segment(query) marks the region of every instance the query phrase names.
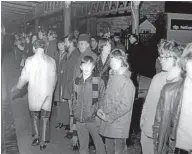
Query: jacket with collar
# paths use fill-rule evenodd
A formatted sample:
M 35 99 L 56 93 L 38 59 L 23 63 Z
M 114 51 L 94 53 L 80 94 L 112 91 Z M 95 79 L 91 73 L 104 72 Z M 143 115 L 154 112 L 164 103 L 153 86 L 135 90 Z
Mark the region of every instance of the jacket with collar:
M 161 94 L 157 107 L 153 128 L 154 148 L 155 154 L 166 154 L 166 153 L 170 154 L 174 154 L 176 142 L 176 133 L 180 115 L 182 102 L 183 89 L 184 85 L 184 81 L 182 78 L 181 80 L 171 83 L 166 84 L 163 88 L 161 92 Z

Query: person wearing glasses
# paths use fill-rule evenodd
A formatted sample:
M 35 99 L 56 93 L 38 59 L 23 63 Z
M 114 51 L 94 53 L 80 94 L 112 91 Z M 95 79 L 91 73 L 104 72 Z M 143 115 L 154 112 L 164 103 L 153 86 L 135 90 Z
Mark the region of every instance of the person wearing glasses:
M 178 70 L 180 69 L 180 76 L 174 82 L 166 84 L 162 89 L 160 98 L 157 107 L 156 114 L 153 127 L 154 149 L 155 154 L 165 154 L 163 153 L 172 154 L 192 154 L 192 125 L 191 121 L 192 117 L 192 101 L 191 97 L 192 87 L 192 43 L 189 43 L 184 50 L 180 60 Z M 176 72 L 171 72 L 174 73 Z
M 183 51 L 183 47 L 174 41 L 161 40 L 158 46 L 159 58 L 162 69 L 162 71 L 154 76 L 151 82 L 146 99 L 144 103 L 141 117 L 140 121 L 141 133 L 141 142 L 143 154 L 152 154 L 154 153 L 153 140 L 153 132 L 152 128 L 154 121 L 156 110 L 157 105 L 159 100 L 161 91 L 164 85 L 169 82 L 173 82 L 175 78 L 177 78 L 180 72 L 178 68 L 177 62 L 179 61 Z

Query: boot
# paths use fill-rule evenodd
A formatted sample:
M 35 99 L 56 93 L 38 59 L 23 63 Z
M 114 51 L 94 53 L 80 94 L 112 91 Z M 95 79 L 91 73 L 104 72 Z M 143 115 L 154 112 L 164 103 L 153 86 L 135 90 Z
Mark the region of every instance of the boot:
M 39 138 L 39 118 L 40 112 L 38 111 L 32 111 L 30 112 L 32 119 L 32 125 L 33 129 L 32 127 L 33 131 L 32 136 L 35 137 L 35 138 L 32 143 L 32 146 L 36 146 L 39 145 L 39 141 L 40 143 Z
M 49 124 L 50 113 L 51 113 L 50 111 L 46 111 L 42 109 L 41 112 L 41 138 L 40 149 L 42 150 L 46 148 L 46 143 L 49 142 L 50 142 L 50 135 L 49 128 L 50 122 Z

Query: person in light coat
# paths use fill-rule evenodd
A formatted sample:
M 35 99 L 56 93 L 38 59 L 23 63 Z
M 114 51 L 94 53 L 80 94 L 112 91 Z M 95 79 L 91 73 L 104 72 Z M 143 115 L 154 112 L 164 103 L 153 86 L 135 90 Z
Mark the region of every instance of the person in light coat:
M 119 49 L 115 49 L 111 52 L 110 57 L 110 65 L 112 69 L 110 72 L 110 75 L 105 94 L 103 98 L 104 99 L 101 99 L 99 104 L 100 108 L 97 112 L 97 115 L 101 118 L 101 122 L 100 129 L 99 131 L 102 136 L 107 137 L 105 138 L 105 142 L 106 150 L 107 154 L 115 153 L 116 154 L 127 154 L 127 151 L 126 140 L 129 136 L 129 132 L 131 121 L 133 105 L 135 93 L 135 87 L 132 82 L 130 78 L 131 74 L 128 69 L 128 65 L 126 60 L 126 56 L 123 50 Z
M 44 53 L 44 49 L 46 45 L 44 41 L 42 40 L 38 40 L 34 42 L 34 46 L 33 49 L 35 53 L 34 55 L 28 58 L 27 57 L 26 63 L 21 73 L 21 75 L 17 84 L 12 88 L 12 92 L 13 92 L 18 89 L 23 89 L 24 85 L 28 83 L 28 98 L 29 108 L 33 123 L 34 135 L 33 135 L 35 138 L 32 143 L 32 146 L 36 146 L 40 144 L 40 148 L 41 150 L 46 148 L 46 142 L 49 141 L 49 121 L 52 104 L 52 100 L 53 94 L 55 87 L 57 78 L 56 69 L 56 65 L 55 60 L 45 54 Z M 40 129 L 38 125 L 38 124 L 40 118 L 40 125 Z

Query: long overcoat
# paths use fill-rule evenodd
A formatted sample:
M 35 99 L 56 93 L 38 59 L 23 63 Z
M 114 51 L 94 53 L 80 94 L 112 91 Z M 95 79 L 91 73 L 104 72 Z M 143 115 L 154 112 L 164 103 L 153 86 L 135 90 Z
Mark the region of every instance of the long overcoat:
M 41 52 L 37 51 L 34 56 L 29 57 L 26 61 L 26 63 L 21 73 L 17 86 L 18 89 L 21 89 L 27 82 L 28 84 L 28 96 L 29 110 L 32 111 L 39 111 L 43 109 L 47 111 L 51 111 L 52 102 L 52 98 L 57 78 L 56 73 L 56 67 L 55 60 Z
M 65 99 L 69 99 L 69 100 L 71 99 L 72 91 L 74 73 L 75 65 L 76 67 L 77 59 L 79 58 L 80 54 L 79 50 L 77 49 L 78 48 L 74 49 L 70 55 L 65 56 L 63 67 L 62 82 L 62 86 L 63 88 L 62 93 L 62 97 Z

